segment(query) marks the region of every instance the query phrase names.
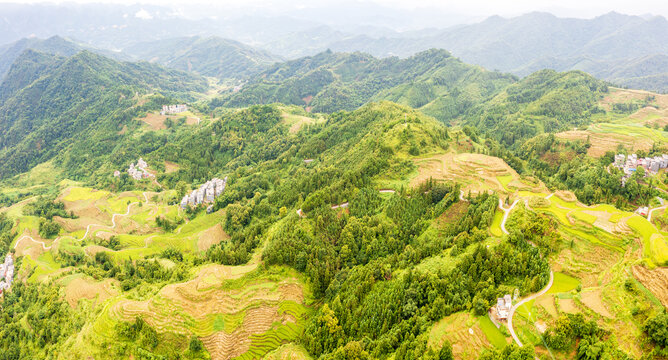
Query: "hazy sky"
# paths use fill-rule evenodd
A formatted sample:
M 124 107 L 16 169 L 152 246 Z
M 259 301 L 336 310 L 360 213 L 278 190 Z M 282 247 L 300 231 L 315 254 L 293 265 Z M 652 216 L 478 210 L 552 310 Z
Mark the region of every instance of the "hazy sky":
M 668 17 L 668 0 L 519 0 L 371 0 L 361 0 L 367 3 L 373 2 L 384 5 L 409 9 L 431 7 L 450 12 L 470 15 L 487 16 L 495 14 L 511 16 L 533 11 L 549 11 L 559 16 L 580 17 L 592 17 L 612 11 L 635 15 L 652 14 Z M 175 5 L 179 7 L 187 6 L 191 7 L 197 4 L 210 4 L 215 3 L 217 8 L 230 7 L 236 8 L 251 7 L 271 8 L 287 10 L 292 7 L 317 7 L 322 4 L 335 5 L 338 1 L 324 0 L 311 0 L 307 1 L 297 0 L 218 0 L 214 1 L 194 0 L 78 0 L 56 1 L 12 0 L 5 2 L 26 3 L 35 3 L 40 2 L 63 3 L 69 2 L 82 3 L 113 3 L 130 4 L 143 3 L 161 5 Z
M 668 0 L 636 0 L 632 1 L 626 0 L 466 0 L 462 1 L 422 0 L 380 0 L 377 2 L 399 6 L 411 7 L 420 6 L 430 6 L 448 9 L 448 8 L 462 11 L 473 14 L 481 12 L 489 14 L 511 14 L 524 13 L 532 11 L 549 11 L 564 16 L 590 17 L 613 11 L 629 14 L 638 15 L 649 13 L 653 14 L 668 15 Z

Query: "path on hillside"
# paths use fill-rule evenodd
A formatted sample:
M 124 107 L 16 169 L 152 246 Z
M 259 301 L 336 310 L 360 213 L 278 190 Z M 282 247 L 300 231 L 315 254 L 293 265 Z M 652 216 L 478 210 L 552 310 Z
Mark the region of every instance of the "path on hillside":
M 464 198 L 464 192 L 465 191 L 461 190 L 460 191 L 459 199 L 462 201 L 467 202 L 468 200 Z
M 654 211 L 659 210 L 666 209 L 668 206 L 665 205 L 660 207 L 654 208 L 648 211 L 647 220 L 651 222 L 652 214 Z
M 128 216 L 132 205 L 138 204 L 141 202 L 135 202 L 128 205 L 125 213 L 120 213 L 112 214 L 111 223 L 113 224 L 110 226 L 102 224 L 90 224 L 86 227 L 86 231 L 82 237 L 83 238 L 77 239 L 68 235 L 62 236 L 57 238 L 47 247 L 44 242 L 36 240 L 30 235 L 24 235 L 18 239 L 13 248 L 16 249 L 22 240 L 25 239 L 31 240 L 33 242 L 40 244 L 44 250 L 49 250 L 60 240 L 64 238 L 71 238 L 77 241 L 81 241 L 85 239 L 89 234 L 90 230 L 93 226 L 98 226 L 102 228 L 106 228 L 113 229 L 116 227 L 116 218 L 119 216 Z M 144 199 L 146 204 L 148 204 L 147 192 L 143 192 Z
M 508 217 L 510 213 L 517 203 L 518 203 L 519 199 L 517 199 L 513 202 L 509 208 L 504 208 L 502 199 L 499 199 L 499 207 L 503 212 L 504 210 L 504 215 L 500 226 L 504 234 L 509 234 L 505 226 Z
M 545 294 L 552 287 L 554 278 L 553 272 L 550 268 L 550 277 L 547 285 L 543 289 L 538 292 L 528 296 L 521 300 L 513 306 L 512 306 L 507 319 L 507 325 L 510 333 L 513 339 L 519 347 L 523 346 L 513 328 L 513 317 L 515 312 L 520 306 Z M 505 226 L 508 216 L 517 203 L 519 199 L 515 200 L 510 207 L 504 209 L 503 202 L 500 198 L 499 201 L 499 208 L 505 213 L 501 223 L 501 229 L 505 234 L 509 234 Z M 548 200 L 555 194 L 551 193 L 544 198 Z M 535 244 L 530 242 L 531 245 L 535 247 Z

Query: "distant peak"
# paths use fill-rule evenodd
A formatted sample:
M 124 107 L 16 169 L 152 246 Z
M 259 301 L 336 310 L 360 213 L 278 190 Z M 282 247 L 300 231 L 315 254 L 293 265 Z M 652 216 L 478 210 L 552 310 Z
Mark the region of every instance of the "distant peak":
M 604 14 L 597 17 L 598 18 L 623 18 L 632 17 L 629 15 L 622 14 L 620 13 L 615 11 L 611 11 L 609 12 Z
M 530 12 L 526 14 L 519 16 L 519 18 L 548 18 L 553 19 L 557 18 L 557 16 L 553 14 L 548 12 L 534 11 L 535 12 Z

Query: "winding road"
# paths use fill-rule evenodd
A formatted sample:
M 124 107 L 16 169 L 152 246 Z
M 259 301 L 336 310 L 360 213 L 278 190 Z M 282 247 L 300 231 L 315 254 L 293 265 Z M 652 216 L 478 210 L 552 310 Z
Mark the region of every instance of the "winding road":
M 550 270 L 550 278 L 548 283 L 545 288 L 540 291 L 529 296 L 521 300 L 512 307 L 508 315 L 507 325 L 512 337 L 519 347 L 522 347 L 523 345 L 514 331 L 512 322 L 515 311 L 521 306 L 527 302 L 535 299 L 541 296 L 547 292 L 551 287 L 553 283 L 554 277 L 552 270 Z
M 660 197 L 656 196 L 657 200 L 659 201 L 662 206 L 651 209 L 648 211 L 647 220 L 651 222 L 652 215 L 654 211 L 659 210 L 666 209 L 668 206 L 668 205 L 664 205 L 664 200 Z
M 71 238 L 77 241 L 81 241 L 85 239 L 88 235 L 92 227 L 97 226 L 102 228 L 106 228 L 113 229 L 116 227 L 116 218 L 120 216 L 128 216 L 132 205 L 138 204 L 141 202 L 135 202 L 128 205 L 125 213 L 120 213 L 112 214 L 112 218 L 111 221 L 112 225 L 110 226 L 102 224 L 90 224 L 86 227 L 86 231 L 82 237 L 83 238 L 77 239 L 68 235 L 62 236 L 57 238 L 47 247 L 44 242 L 36 240 L 29 235 L 24 235 L 18 239 L 13 248 L 16 249 L 23 239 L 27 239 L 32 241 L 41 245 L 44 250 L 48 250 L 60 240 L 64 238 Z M 147 193 L 143 192 L 144 199 L 146 204 L 148 204 L 148 200 Z
M 521 300 L 512 307 L 508 315 L 507 322 L 508 329 L 513 339 L 519 347 L 522 347 L 523 345 L 514 330 L 513 325 L 513 317 L 515 312 L 520 306 L 545 294 L 552 287 L 554 278 L 553 271 L 550 269 L 550 277 L 547 285 L 540 291 L 528 296 Z M 509 234 L 505 226 L 508 216 L 517 203 L 519 199 L 515 200 L 510 207 L 506 208 L 503 205 L 503 201 L 499 198 L 499 208 L 505 213 L 501 223 L 501 228 L 504 234 Z M 555 194 L 551 193 L 544 198 L 548 199 Z M 535 244 L 531 243 L 530 244 L 535 247 Z

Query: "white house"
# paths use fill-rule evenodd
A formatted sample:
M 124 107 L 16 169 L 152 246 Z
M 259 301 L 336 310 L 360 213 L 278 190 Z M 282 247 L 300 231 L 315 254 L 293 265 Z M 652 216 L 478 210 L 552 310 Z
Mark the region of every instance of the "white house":
M 498 298 L 496 307 L 498 318 L 503 320 L 507 318 L 512 307 L 512 300 L 511 295 L 507 294 L 502 298 Z

